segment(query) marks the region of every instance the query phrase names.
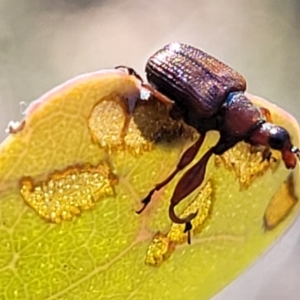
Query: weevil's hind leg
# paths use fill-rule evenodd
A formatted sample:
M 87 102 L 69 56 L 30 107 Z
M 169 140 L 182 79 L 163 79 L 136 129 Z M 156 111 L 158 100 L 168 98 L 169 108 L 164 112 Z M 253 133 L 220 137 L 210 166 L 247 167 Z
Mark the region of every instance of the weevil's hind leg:
M 155 185 L 155 186 L 141 202 L 142 202 L 143 206 L 140 210 L 137 211 L 138 214 L 142 213 L 149 203 L 150 203 L 152 195 L 154 194 L 154 192 L 159 190 L 166 185 L 174 178 L 176 174 L 188 165 L 194 159 L 200 148 L 205 138 L 205 134 L 202 134 L 196 142 L 185 151 L 180 159 L 179 163 L 177 164 L 176 168 L 166 179 L 159 183 Z
M 191 193 L 198 187 L 200 186 L 204 179 L 206 171 L 206 167 L 209 159 L 214 152 L 214 147 L 205 153 L 203 157 L 182 176 L 175 188 L 174 192 L 170 201 L 169 212 L 170 219 L 175 223 L 183 224 L 184 222 L 186 225 L 184 232 L 188 232 L 188 242 L 190 242 L 190 231 L 192 228 L 191 220 L 195 218 L 198 212 L 191 213 L 191 214 L 184 218 L 181 218 L 176 215 L 174 210 L 175 206 L 179 204 L 183 199 Z

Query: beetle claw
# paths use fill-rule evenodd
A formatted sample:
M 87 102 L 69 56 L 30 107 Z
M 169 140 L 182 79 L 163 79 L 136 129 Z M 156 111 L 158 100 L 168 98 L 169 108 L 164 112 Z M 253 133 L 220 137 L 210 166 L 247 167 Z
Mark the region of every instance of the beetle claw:
M 137 214 L 141 214 L 146 208 L 151 201 L 152 196 L 155 190 L 154 188 L 153 190 L 151 190 L 147 196 L 142 200 L 141 201 L 141 202 L 143 205 L 141 209 L 136 211 Z
M 184 233 L 187 233 L 187 243 L 190 244 L 191 244 L 191 231 L 193 227 L 191 223 L 191 219 L 192 220 L 197 216 L 198 212 L 198 209 L 196 212 L 192 213 L 186 217 L 182 219 L 176 216 L 172 206 L 170 206 L 169 209 L 169 213 L 171 220 L 175 223 L 180 224 L 185 223 Z
M 175 213 L 174 208 L 174 204 L 171 203 L 169 207 L 169 215 L 171 220 L 175 223 L 180 224 L 184 224 L 185 222 L 185 226 L 184 233 L 188 233 L 188 236 L 192 228 L 192 226 L 191 221 L 197 216 L 198 212 L 198 210 L 194 212 L 183 218 L 178 217 Z M 189 235 L 188 238 L 190 238 Z
M 187 233 L 187 240 L 188 244 L 191 244 L 191 235 L 192 225 L 190 221 L 186 223 L 185 222 L 185 226 L 184 233 Z

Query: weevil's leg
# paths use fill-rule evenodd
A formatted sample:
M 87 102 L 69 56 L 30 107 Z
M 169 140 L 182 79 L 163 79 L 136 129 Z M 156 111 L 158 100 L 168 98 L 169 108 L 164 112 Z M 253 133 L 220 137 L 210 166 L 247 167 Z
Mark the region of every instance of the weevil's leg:
M 259 107 L 259 108 L 261 112 L 265 117 L 267 121 L 267 122 L 272 123 L 273 123 L 272 121 L 272 117 L 271 113 L 267 108 L 263 107 Z
M 182 176 L 175 188 L 174 192 L 170 201 L 171 202 L 169 208 L 169 214 L 170 218 L 173 222 L 181 224 L 185 223 L 186 225 L 184 232 L 188 232 L 192 229 L 191 220 L 195 218 L 198 212 L 191 213 L 191 214 L 184 218 L 180 218 L 176 215 L 174 210 L 175 206 L 179 204 L 181 201 L 183 199 L 191 193 L 198 187 L 200 186 L 204 179 L 207 165 L 209 159 L 214 152 L 214 147 L 205 153 L 203 157 Z
M 172 105 L 175 103 L 171 99 L 164 95 L 154 88 L 149 84 L 145 83 L 142 83 L 142 87 L 146 89 L 151 92 L 151 94 L 161 102 L 166 105 Z
M 261 162 L 264 162 L 266 160 L 268 162 L 270 162 L 272 159 L 274 163 L 275 162 L 278 160 L 274 157 L 272 157 L 272 153 L 269 147 L 267 147 L 263 150 L 262 154 L 262 158 Z
M 261 163 L 265 161 L 270 162 L 272 160 L 274 162 L 278 161 L 277 160 L 276 158 L 272 156 L 271 148 L 266 146 L 266 148 L 265 146 L 262 152 L 262 156 Z M 258 148 L 258 146 L 256 145 L 250 145 L 250 153 L 252 154 L 256 152 Z
M 143 203 L 143 207 L 139 210 L 136 212 L 139 214 L 143 211 L 150 202 L 152 196 L 154 192 L 159 190 L 166 185 L 174 178 L 176 174 L 188 165 L 194 159 L 200 148 L 205 138 L 205 134 L 202 134 L 195 143 L 186 150 L 181 157 L 179 162 L 176 167 L 176 168 L 166 179 L 159 183 L 155 185 L 155 186 L 141 202 Z
M 266 159 L 269 163 L 272 159 L 275 163 L 277 161 L 276 158 L 272 157 L 272 153 L 269 147 L 266 147 L 262 153 L 262 158 L 261 162 L 265 161 Z M 263 107 L 259 107 L 259 109 L 265 118 L 267 122 L 272 123 L 272 117 L 271 113 L 267 108 Z

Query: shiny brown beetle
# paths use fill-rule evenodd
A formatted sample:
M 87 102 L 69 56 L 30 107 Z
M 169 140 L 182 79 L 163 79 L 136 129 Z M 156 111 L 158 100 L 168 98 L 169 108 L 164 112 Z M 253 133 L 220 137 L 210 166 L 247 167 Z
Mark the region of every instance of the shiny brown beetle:
M 174 208 L 180 201 L 195 190 L 203 181 L 207 163 L 212 154 L 221 155 L 240 141 L 244 141 L 252 145 L 261 145 L 266 147 L 262 158 L 270 160 L 271 156 L 270 148 L 281 151 L 283 161 L 288 169 L 294 168 L 296 164 L 296 156 L 300 159 L 300 152 L 298 148 L 292 145 L 290 136 L 286 129 L 272 124 L 268 109 L 256 107 L 244 94 L 246 87 L 246 81 L 238 72 L 206 53 L 194 47 L 180 43 L 171 43 L 155 53 L 147 62 L 146 69 L 147 78 L 150 84 L 142 84 L 149 89 L 157 99 L 165 103 L 170 103 L 174 102 L 170 112 L 171 117 L 181 118 L 187 124 L 195 128 L 200 134 L 199 139 L 189 148 L 183 154 L 174 171 L 163 181 L 155 186 L 142 201 L 143 206 L 137 213 L 141 213 L 149 203 L 154 192 L 159 190 L 171 181 L 177 173 L 191 163 L 203 143 L 207 131 L 214 130 L 219 131 L 220 137 L 216 145 L 209 149 L 196 164 L 191 167 L 180 179 L 170 200 L 169 213 L 170 218 L 174 223 L 186 223 L 185 231 L 188 235 L 188 242 L 190 242 L 189 232 L 192 228 L 191 221 L 197 215 L 197 211 L 184 218 L 179 218 L 175 213 Z M 136 74 L 132 69 L 128 69 L 132 74 Z

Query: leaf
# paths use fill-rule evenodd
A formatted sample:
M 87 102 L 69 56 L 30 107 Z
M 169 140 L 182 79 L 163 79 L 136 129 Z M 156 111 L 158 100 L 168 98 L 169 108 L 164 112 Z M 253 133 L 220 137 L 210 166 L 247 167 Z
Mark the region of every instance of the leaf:
M 257 162 L 260 158 L 260 152 L 250 153 L 246 144 L 241 144 L 219 160 L 211 159 L 208 167 L 207 180 L 203 187 L 182 202 L 177 211 L 183 215 L 199 209 L 199 213 L 195 221 L 191 245 L 187 245 L 183 226 L 171 223 L 168 216 L 168 203 L 180 174 L 162 191 L 154 195 L 154 199 L 140 216 L 135 213 L 141 206 L 140 201 L 154 185 L 164 179 L 174 168 L 183 150 L 196 139 L 197 133 L 185 125 L 169 119 L 166 108 L 154 99 L 139 100 L 141 88 L 139 82 L 133 77 L 116 70 L 107 70 L 84 75 L 76 78 L 51 91 L 30 106 L 20 127 L 10 129 L 11 133 L 0 147 L 0 299 L 183 299 L 207 299 L 229 283 L 254 261 L 288 226 L 299 208 L 293 205 L 281 206 L 280 201 L 271 201 L 280 195 L 295 202 L 296 195 L 290 193 L 290 189 L 283 187 L 299 181 L 298 168 L 288 183 L 283 183 L 290 173 L 281 165 L 262 165 Z M 299 145 L 298 128 L 290 117 L 268 104 L 262 103 L 271 110 L 274 120 L 288 128 Z M 196 159 L 200 157 L 218 137 L 211 132 Z M 299 186 L 294 186 L 293 193 L 299 193 Z M 269 220 L 272 224 L 268 227 L 263 224 Z

